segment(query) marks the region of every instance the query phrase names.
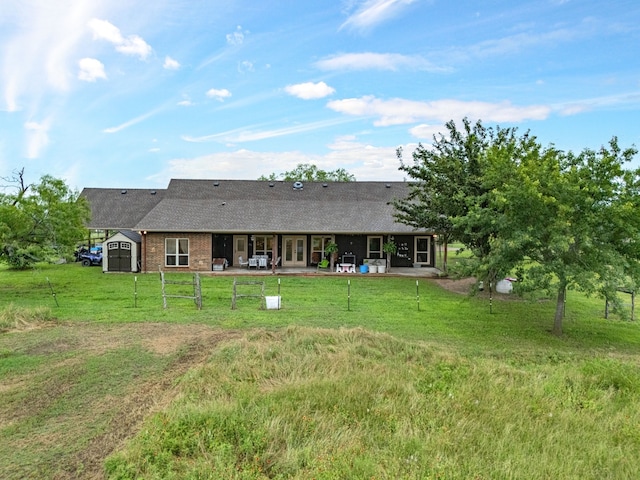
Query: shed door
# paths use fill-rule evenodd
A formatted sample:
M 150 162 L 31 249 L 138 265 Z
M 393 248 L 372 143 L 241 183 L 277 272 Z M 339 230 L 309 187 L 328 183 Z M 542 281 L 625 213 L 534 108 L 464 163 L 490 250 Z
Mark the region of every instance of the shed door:
M 131 272 L 131 243 L 127 242 L 108 242 L 107 248 L 108 256 L 108 271 L 113 272 Z

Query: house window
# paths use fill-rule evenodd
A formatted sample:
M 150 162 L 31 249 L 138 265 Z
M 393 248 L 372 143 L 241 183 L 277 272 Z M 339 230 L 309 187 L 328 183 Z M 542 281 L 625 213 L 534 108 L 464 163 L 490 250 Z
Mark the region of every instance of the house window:
M 165 241 L 165 266 L 189 266 L 189 243 L 188 239 L 167 238 Z
M 272 253 L 273 245 L 273 236 L 255 235 L 254 240 L 254 255 L 268 255 Z
M 327 244 L 333 241 L 333 238 L 330 236 L 312 236 L 311 241 L 311 264 L 318 264 L 325 256 L 325 249 Z
M 367 250 L 367 258 L 383 258 L 383 253 L 382 249 L 383 241 L 382 242 L 383 236 L 369 236 L 367 244 L 368 245 Z
M 415 262 L 423 264 L 430 264 L 430 248 L 431 236 L 426 236 L 424 237 L 415 237 Z

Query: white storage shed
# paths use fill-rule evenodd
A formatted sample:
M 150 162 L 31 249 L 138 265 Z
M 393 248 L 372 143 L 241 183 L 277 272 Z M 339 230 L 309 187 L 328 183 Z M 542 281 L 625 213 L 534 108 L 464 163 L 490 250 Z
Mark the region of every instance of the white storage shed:
M 122 230 L 108 238 L 103 243 L 103 272 L 140 272 L 141 250 L 141 237 L 138 233 L 127 230 Z

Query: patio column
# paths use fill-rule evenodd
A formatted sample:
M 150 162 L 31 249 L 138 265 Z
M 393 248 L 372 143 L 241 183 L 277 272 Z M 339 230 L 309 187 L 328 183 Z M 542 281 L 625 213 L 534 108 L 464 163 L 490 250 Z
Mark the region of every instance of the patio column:
M 273 237 L 272 248 L 272 261 L 271 259 L 272 267 L 272 274 L 275 274 L 277 266 L 276 263 L 278 256 L 278 235 L 274 233 Z

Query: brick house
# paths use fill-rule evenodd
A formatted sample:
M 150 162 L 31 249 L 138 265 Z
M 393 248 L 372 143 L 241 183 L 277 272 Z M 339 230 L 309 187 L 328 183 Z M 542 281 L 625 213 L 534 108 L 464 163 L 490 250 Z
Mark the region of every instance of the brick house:
M 156 271 L 160 268 L 178 271 L 211 271 L 215 258 L 231 266 L 239 266 L 239 261 L 256 256 L 280 259 L 280 267 L 313 267 L 326 257 L 325 246 L 332 241 L 338 245 L 338 262 L 361 264 L 365 260 L 386 258 L 381 245 L 392 239 L 398 247 L 398 253 L 392 257 L 391 267 L 435 266 L 435 246 L 432 232 L 418 231 L 394 220 L 392 200 L 406 197 L 409 184 L 402 182 L 300 182 L 233 180 L 202 180 L 172 179 L 166 189 L 131 189 L 85 188 L 81 194 L 89 200 L 92 213 L 88 228 L 113 232 L 127 229 L 141 234 L 141 272 Z

